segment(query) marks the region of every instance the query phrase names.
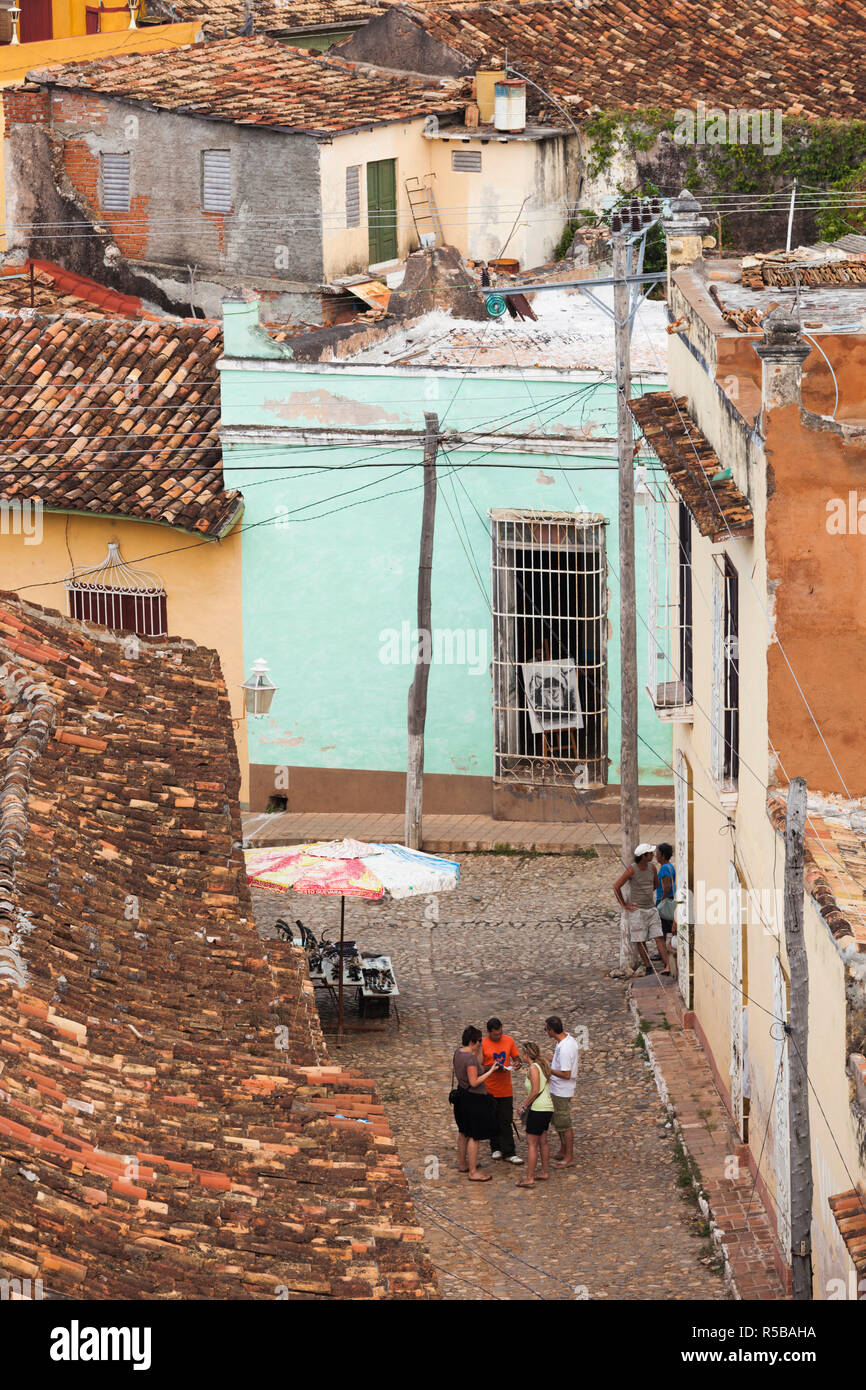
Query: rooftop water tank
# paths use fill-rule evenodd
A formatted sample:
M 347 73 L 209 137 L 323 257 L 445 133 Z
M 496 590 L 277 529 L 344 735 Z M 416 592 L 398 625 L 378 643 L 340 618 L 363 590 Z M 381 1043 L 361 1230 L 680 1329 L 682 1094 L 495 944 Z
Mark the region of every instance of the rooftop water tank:
M 514 79 L 507 79 L 496 83 L 495 89 L 494 125 L 496 130 L 509 133 L 519 133 L 524 131 L 526 126 L 526 82 Z

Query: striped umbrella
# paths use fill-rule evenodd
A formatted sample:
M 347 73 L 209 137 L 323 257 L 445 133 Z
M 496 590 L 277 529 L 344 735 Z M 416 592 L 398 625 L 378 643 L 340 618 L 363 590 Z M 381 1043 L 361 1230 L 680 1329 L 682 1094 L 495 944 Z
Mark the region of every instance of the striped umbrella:
M 295 891 L 308 894 L 339 895 L 341 899 L 338 1037 L 343 1031 L 343 958 L 345 897 L 379 900 L 387 896 L 397 899 L 452 890 L 458 885 L 460 872 L 458 863 L 398 845 L 344 839 L 285 847 L 255 848 L 245 851 L 247 878 L 250 885 L 277 892 Z

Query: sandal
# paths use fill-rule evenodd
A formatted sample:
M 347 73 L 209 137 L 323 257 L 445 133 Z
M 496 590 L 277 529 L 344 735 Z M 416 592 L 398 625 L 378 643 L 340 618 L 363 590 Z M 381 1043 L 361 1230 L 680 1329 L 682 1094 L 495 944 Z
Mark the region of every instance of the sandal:
M 530 1188 L 536 1185 L 535 1179 L 531 1180 L 523 1179 L 516 1183 L 517 1188 Z
M 470 1174 L 469 1181 L 484 1182 L 488 1182 L 492 1181 L 492 1176 L 488 1174 L 474 1177 L 473 1178 Z

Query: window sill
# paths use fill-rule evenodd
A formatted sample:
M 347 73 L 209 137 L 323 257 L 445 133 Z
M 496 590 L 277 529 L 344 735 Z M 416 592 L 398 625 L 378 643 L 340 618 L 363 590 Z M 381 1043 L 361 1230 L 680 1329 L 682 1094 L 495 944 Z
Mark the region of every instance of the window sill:
M 720 782 L 713 775 L 712 779 L 720 805 L 727 812 L 735 812 L 738 805 L 739 790 L 737 784 Z
M 672 682 L 654 687 L 645 686 L 658 720 L 664 722 L 693 724 L 694 720 L 692 701 L 686 699 L 685 691 L 681 682 Z

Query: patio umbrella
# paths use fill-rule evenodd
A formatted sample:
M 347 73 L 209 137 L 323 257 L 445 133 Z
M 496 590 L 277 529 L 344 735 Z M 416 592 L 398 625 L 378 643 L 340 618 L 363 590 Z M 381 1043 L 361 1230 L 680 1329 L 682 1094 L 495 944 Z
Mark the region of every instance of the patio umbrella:
M 397 899 L 454 890 L 459 881 L 459 865 L 455 862 L 398 845 L 344 839 L 285 847 L 255 848 L 245 851 L 247 878 L 251 886 L 278 892 L 294 891 L 318 895 L 339 895 L 341 899 L 340 926 L 340 953 L 338 973 L 338 1038 L 343 1032 L 343 951 L 346 896 L 378 901 L 386 896 Z

